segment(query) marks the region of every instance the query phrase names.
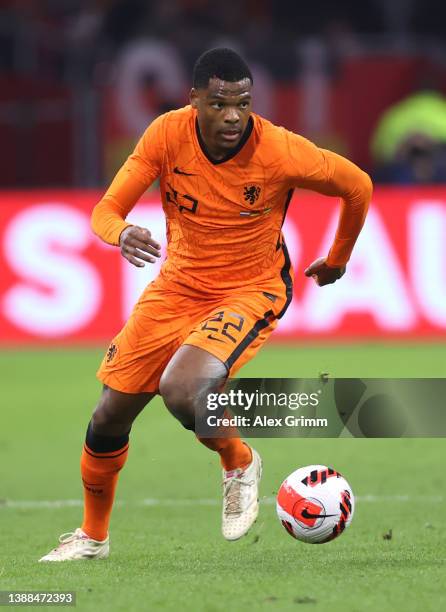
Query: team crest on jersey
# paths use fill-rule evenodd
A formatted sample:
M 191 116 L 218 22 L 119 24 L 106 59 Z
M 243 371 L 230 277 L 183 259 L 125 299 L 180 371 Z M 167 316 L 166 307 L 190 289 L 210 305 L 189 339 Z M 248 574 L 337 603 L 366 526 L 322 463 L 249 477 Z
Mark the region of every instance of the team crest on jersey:
M 254 205 L 256 203 L 259 198 L 261 190 L 261 187 L 257 185 L 253 184 L 249 185 L 244 186 L 244 193 L 243 191 L 244 198 L 247 203 L 248 201 L 250 205 Z
M 108 363 L 113 360 L 116 355 L 117 351 L 117 348 L 115 344 L 113 342 L 109 347 L 107 351 L 106 358 L 106 362 Z

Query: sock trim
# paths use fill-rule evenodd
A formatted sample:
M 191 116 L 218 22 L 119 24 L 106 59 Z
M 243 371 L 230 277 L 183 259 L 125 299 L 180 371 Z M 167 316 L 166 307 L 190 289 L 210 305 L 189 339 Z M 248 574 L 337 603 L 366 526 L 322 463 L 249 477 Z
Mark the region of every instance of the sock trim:
M 91 452 L 104 454 L 105 453 L 113 453 L 122 449 L 129 441 L 129 432 L 118 436 L 106 436 L 96 433 L 93 429 L 91 422 L 88 425 L 85 439 L 85 443 Z
M 113 453 L 96 453 L 90 449 L 88 447 L 85 443 L 84 445 L 84 449 L 87 454 L 95 458 L 100 459 L 107 459 L 116 458 L 122 455 L 128 451 L 129 446 L 128 442 L 124 447 Z

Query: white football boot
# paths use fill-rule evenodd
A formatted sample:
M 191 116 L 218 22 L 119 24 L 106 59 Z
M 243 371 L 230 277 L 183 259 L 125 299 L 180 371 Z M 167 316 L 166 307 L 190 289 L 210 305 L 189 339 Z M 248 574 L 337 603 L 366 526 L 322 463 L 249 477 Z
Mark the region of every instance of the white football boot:
M 226 540 L 237 540 L 246 534 L 258 516 L 259 506 L 259 484 L 262 473 L 262 464 L 260 456 L 255 450 L 251 448 L 252 454 L 252 461 L 244 470 L 240 468 L 228 472 L 223 470 L 223 502 L 222 525 L 222 534 Z
M 74 533 L 64 533 L 59 538 L 59 545 L 54 549 L 40 559 L 39 562 L 58 562 L 71 560 L 94 559 L 103 559 L 109 557 L 109 537 L 102 541 L 98 541 L 90 538 L 78 527 Z

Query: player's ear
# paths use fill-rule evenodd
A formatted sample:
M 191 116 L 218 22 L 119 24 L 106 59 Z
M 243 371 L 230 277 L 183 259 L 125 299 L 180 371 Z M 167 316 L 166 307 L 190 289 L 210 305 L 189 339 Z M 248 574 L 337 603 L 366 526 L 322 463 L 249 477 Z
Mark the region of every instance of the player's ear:
M 192 107 L 192 108 L 197 109 L 198 105 L 198 93 L 196 89 L 194 88 L 193 87 L 190 91 L 189 98 L 190 96 L 190 103 Z

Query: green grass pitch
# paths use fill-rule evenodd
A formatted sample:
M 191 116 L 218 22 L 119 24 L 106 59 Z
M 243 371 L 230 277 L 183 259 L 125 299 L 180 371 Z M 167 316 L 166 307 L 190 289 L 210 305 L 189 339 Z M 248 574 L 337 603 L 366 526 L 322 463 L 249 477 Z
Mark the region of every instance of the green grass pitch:
M 444 443 L 442 439 L 367 440 L 363 439 L 260 439 L 252 441 L 264 458 L 261 513 L 255 526 L 243 540 L 229 544 L 220 537 L 220 475 L 217 457 L 198 443 L 169 416 L 159 400 L 153 401 L 134 425 L 129 462 L 122 473 L 111 528 L 112 553 L 108 561 L 40 565 L 35 561 L 55 544 L 59 534 L 79 527 L 81 490 L 77 466 L 85 429 L 100 389 L 94 375 L 101 354 L 100 350 L 67 350 L 47 351 L 0 351 L 1 408 L 0 453 L 0 590 L 75 590 L 78 611 L 176 610 L 217 612 L 305 610 L 329 612 L 397 611 L 414 612 L 446 609 L 446 565 Z M 338 376 L 446 377 L 445 345 L 401 345 L 267 347 L 241 372 L 246 376 L 317 376 L 321 370 Z M 358 500 L 353 524 L 340 539 L 322 546 L 304 545 L 289 537 L 276 518 L 273 498 L 281 481 L 298 466 L 313 463 L 330 464 L 347 476 Z M 383 538 L 392 529 L 392 539 Z

